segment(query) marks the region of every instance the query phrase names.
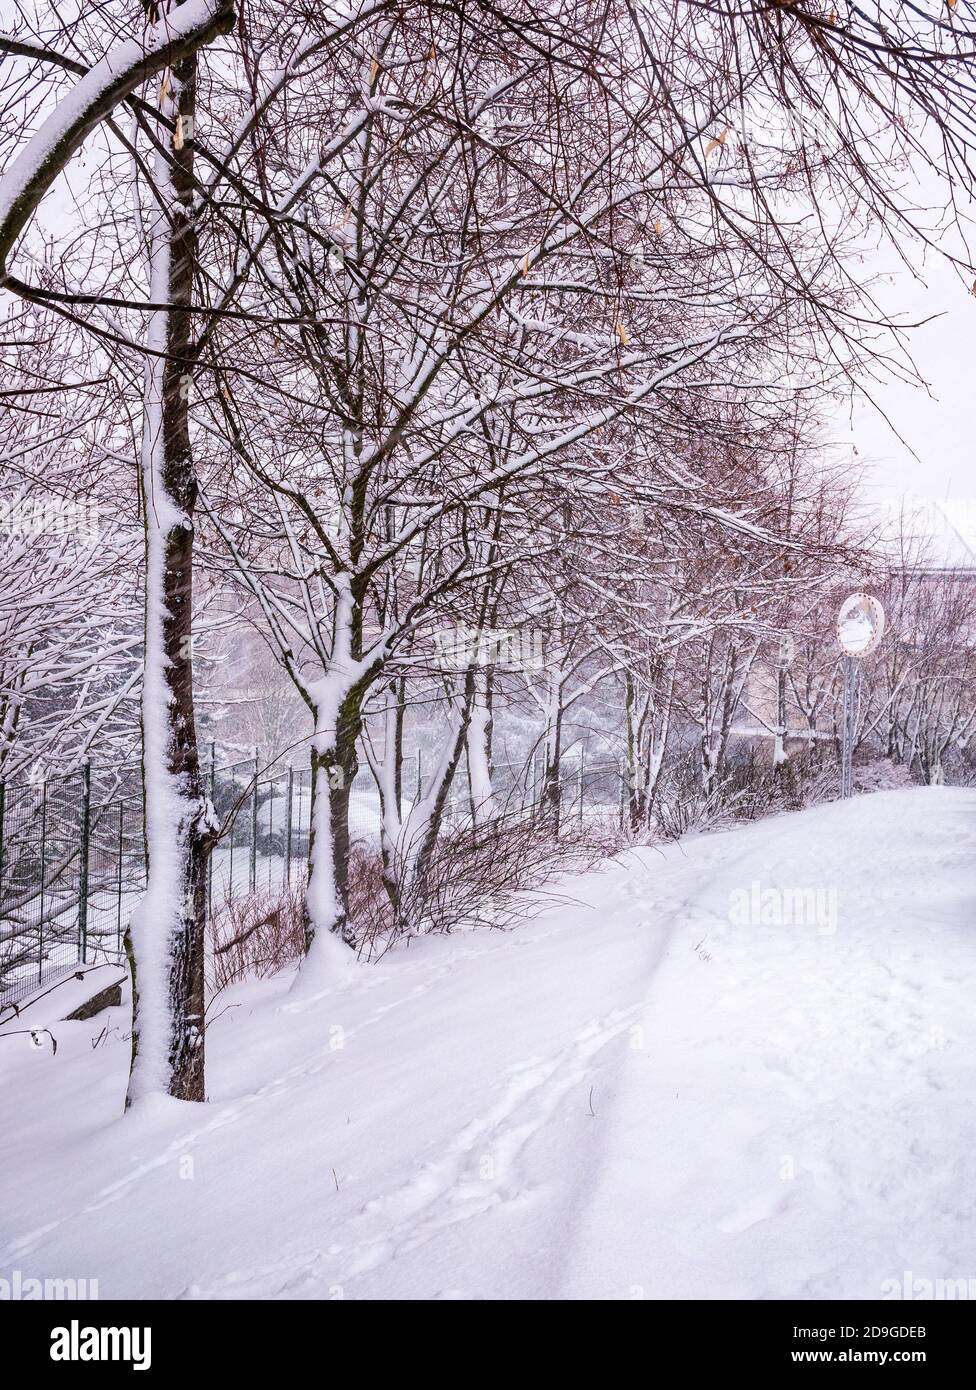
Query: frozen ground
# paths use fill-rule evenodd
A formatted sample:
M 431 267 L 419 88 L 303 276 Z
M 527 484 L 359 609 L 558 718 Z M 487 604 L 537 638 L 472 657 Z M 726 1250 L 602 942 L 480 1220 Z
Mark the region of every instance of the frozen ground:
M 626 858 L 565 886 L 564 901 L 516 932 L 424 941 L 361 970 L 342 989 L 312 1001 L 289 995 L 291 975 L 238 989 L 208 1035 L 210 1104 L 197 1108 L 159 1099 L 119 1120 L 127 1060 L 124 1013 L 56 1026 L 57 1056 L 19 1036 L 0 1040 L 0 1276 L 98 1278 L 101 1297 L 497 1298 L 880 1297 L 886 1280 L 976 1278 L 976 791 L 935 788 L 880 793 Z M 814 889 L 807 924 L 774 924 L 785 903 L 768 889 Z

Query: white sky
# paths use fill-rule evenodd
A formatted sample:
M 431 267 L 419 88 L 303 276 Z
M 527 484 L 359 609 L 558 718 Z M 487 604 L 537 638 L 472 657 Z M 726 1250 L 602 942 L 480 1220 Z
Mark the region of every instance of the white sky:
M 886 279 L 874 292 L 882 308 L 905 324 L 927 320 L 908 334 L 907 348 L 927 388 L 892 379 L 871 386 L 871 396 L 881 411 L 864 401 L 838 420 L 838 434 L 855 445 L 861 462 L 868 465 L 867 496 L 896 515 L 903 502 L 909 511 L 921 510 L 921 530 L 931 534 L 938 561 L 976 564 L 976 385 L 972 370 L 972 346 L 976 340 L 976 296 L 942 255 L 917 245 L 905 249 L 916 273 L 903 266 L 891 246 L 867 258 L 868 266 Z M 922 181 L 930 187 L 934 206 L 941 203 L 934 177 L 928 172 Z M 955 236 L 950 241 L 962 250 Z

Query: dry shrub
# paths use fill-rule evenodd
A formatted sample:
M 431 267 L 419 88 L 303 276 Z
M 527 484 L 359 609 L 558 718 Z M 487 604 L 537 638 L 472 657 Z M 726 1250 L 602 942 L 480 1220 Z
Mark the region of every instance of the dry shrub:
M 360 955 L 368 960 L 380 957 L 395 941 L 416 935 L 477 927 L 509 928 L 536 915 L 552 903 L 540 890 L 560 875 L 592 868 L 620 849 L 624 839 L 611 821 L 562 828 L 558 832 L 546 816 L 502 815 L 481 827 L 444 828 L 421 877 L 411 877 L 395 908 L 385 880 L 381 853 L 360 843 L 351 848 L 348 881 L 350 915 Z M 211 913 L 208 958 L 208 987 L 212 1001 L 229 985 L 251 977 L 265 978 L 302 957 L 304 950 L 304 906 L 306 878 L 291 884 L 224 901 Z
M 395 925 L 395 916 L 391 899 L 386 887 L 382 854 L 358 843 L 351 848 L 348 869 L 348 890 L 350 919 L 355 933 L 360 955 L 369 960 L 381 952 Z
M 448 934 L 461 928 L 508 928 L 529 919 L 551 905 L 551 896 L 538 891 L 560 876 L 592 868 L 619 848 L 619 836 L 607 827 L 575 826 L 557 831 L 548 816 L 501 815 L 480 826 L 467 825 L 442 832 L 421 875 L 412 875 L 401 887 L 400 901 L 387 930 L 370 944 L 374 954 L 380 953 L 402 937 L 430 933 Z
M 213 998 L 229 985 L 250 977 L 266 978 L 301 956 L 304 949 L 304 925 L 305 875 L 296 882 L 234 898 L 227 897 L 213 912 L 210 919 L 208 960 L 210 993 Z
M 854 787 L 855 792 L 871 792 L 885 790 L 906 788 L 915 784 L 910 769 L 904 764 L 897 764 L 888 758 L 874 760 L 869 763 L 855 763 L 852 770 Z
M 750 749 L 746 754 L 731 760 L 720 783 L 708 794 L 700 786 L 700 772 L 694 759 L 679 764 L 664 781 L 653 811 L 656 828 L 664 839 L 677 839 L 694 831 L 722 829 L 784 811 L 797 811 L 807 806 L 834 799 L 839 795 L 839 767 L 831 749 L 822 749 L 815 758 L 808 753 L 793 754 L 778 766 Z M 862 789 L 861 769 L 855 767 L 855 780 L 858 790 Z

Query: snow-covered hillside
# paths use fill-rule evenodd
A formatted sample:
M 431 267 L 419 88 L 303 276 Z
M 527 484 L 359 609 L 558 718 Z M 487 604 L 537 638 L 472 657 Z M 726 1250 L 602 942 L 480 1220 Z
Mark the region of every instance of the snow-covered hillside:
M 934 788 L 886 792 L 622 857 L 604 871 L 565 883 L 561 899 L 531 924 L 512 932 L 426 940 L 352 973 L 344 986 L 314 1000 L 291 992 L 291 973 L 226 995 L 208 1038 L 208 1106 L 153 1100 L 118 1119 L 125 1090 L 127 1013 L 56 1025 L 57 1055 L 19 1035 L 0 1040 L 0 1075 L 6 1120 L 0 1131 L 0 1274 L 98 1279 L 100 1297 L 539 1298 L 729 1297 L 880 1298 L 891 1280 L 976 1276 L 976 1010 L 976 791 Z

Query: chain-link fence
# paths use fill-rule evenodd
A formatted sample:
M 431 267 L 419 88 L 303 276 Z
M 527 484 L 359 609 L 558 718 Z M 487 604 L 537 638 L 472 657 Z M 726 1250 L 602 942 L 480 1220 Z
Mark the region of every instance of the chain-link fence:
M 125 926 L 147 882 L 143 806 L 138 766 L 94 774 L 87 766 L 78 772 L 23 785 L 0 786 L 0 1004 L 16 1003 L 44 983 L 80 964 L 121 960 Z M 211 912 L 240 897 L 298 880 L 308 859 L 311 804 L 311 769 L 277 765 L 263 769 L 257 757 L 221 765 L 213 755 L 205 770 L 211 796 L 223 829 L 209 863 L 208 907 Z M 562 817 L 583 819 L 585 810 L 623 808 L 620 768 L 613 762 L 584 768 L 583 763 L 566 769 L 556 789 Z M 521 764 L 499 764 L 492 770 L 496 798 L 508 810 L 534 811 L 553 790 L 547 787 L 539 755 Z M 350 841 L 368 848 L 380 848 L 380 798 L 371 774 L 363 768 L 350 788 Z M 444 815 L 449 824 L 468 817 L 472 794 L 462 768 L 454 782 Z M 403 796 L 406 810 L 424 778 L 420 753 L 403 767 Z

